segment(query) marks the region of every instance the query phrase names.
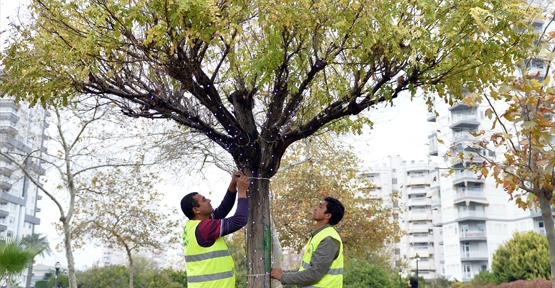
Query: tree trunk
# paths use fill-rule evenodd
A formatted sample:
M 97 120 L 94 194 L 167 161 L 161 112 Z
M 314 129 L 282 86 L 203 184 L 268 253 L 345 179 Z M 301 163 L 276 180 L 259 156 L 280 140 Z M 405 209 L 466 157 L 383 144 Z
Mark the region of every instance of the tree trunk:
M 551 198 L 553 197 L 549 197 L 543 192 L 545 191 L 541 191 L 537 194 L 542 216 L 544 223 L 549 248 L 549 252 L 551 268 L 551 276 L 552 288 L 555 288 L 555 226 L 554 221 L 552 216 L 551 203 Z M 548 191 L 549 195 L 551 195 L 552 191 Z
M 73 256 L 71 243 L 70 239 L 70 230 L 68 221 L 63 217 L 62 216 L 61 222 L 62 220 L 64 235 L 64 244 L 66 255 L 66 256 L 68 263 L 68 269 L 69 287 L 72 288 L 77 288 L 77 285 L 75 271 L 74 257 Z
M 35 262 L 33 259 L 30 264 L 28 269 L 26 281 L 26 286 L 24 287 L 30 287 L 32 279 L 33 266 Z
M 134 276 L 134 264 L 132 256 L 131 251 L 127 246 L 128 245 L 124 245 L 127 255 L 129 262 L 129 288 L 133 288 L 134 286 L 134 280 L 133 282 Z
M 247 224 L 247 267 L 247 287 L 254 288 L 271 287 L 270 275 L 269 274 L 272 265 L 271 258 L 271 253 L 272 249 L 271 244 L 272 240 L 270 222 L 271 224 L 269 205 L 269 179 L 250 178 L 253 180 L 249 188 L 249 220 Z

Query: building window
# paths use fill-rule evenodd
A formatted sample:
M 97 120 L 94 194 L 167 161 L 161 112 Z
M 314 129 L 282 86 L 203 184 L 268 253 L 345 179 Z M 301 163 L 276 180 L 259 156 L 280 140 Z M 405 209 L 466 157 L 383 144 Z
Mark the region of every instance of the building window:
M 12 237 L 13 235 L 13 231 L 8 230 L 7 233 L 7 237 Z

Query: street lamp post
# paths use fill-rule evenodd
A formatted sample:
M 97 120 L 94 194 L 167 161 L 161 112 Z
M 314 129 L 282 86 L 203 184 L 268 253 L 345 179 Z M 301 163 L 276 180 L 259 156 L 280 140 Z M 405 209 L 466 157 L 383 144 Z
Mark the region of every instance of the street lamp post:
M 398 275 L 399 273 L 400 288 L 401 288 L 403 287 L 402 282 L 402 269 L 399 269 Z
M 417 253 L 415 258 L 416 260 L 416 278 L 419 279 L 418 263 L 420 259 L 419 255 Z
M 56 272 L 55 273 L 55 287 L 58 288 L 58 278 L 59 270 L 61 266 L 62 265 L 58 262 L 56 262 L 55 267 Z

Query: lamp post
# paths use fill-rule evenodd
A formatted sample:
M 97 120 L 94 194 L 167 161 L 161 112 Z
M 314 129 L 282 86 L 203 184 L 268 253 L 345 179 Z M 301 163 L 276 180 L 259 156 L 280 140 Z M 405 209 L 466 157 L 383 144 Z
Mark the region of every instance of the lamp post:
M 56 262 L 55 267 L 56 272 L 55 273 L 55 287 L 58 288 L 58 278 L 59 270 L 61 266 L 62 265 L 58 262 Z
M 418 269 L 418 263 L 420 259 L 420 258 L 418 254 L 417 253 L 415 258 L 416 260 L 416 278 L 419 279 L 418 272 L 419 272 Z
M 400 288 L 401 288 L 403 287 L 402 282 L 402 269 L 399 269 L 398 275 L 399 273 Z

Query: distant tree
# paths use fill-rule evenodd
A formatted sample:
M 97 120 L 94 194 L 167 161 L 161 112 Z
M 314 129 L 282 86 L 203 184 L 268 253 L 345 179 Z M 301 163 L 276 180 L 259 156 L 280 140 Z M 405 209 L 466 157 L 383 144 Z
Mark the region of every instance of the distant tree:
M 70 287 L 69 284 L 69 279 L 68 275 L 64 274 L 58 274 L 58 278 L 57 283 L 58 281 L 58 287 L 62 288 L 66 288 Z M 56 276 L 54 275 L 49 278 L 48 281 L 49 288 L 51 287 L 55 287 L 56 280 Z
M 393 221 L 393 215 L 399 211 L 392 207 L 397 196 L 392 196 L 389 201 L 372 196 L 371 183 L 356 178 L 361 172 L 359 168 L 360 160 L 351 152 L 350 148 L 338 141 L 335 135 L 325 134 L 317 137 L 311 137 L 304 141 L 295 143 L 282 160 L 282 168 L 273 179 L 271 185 L 271 190 L 273 198 L 272 209 L 276 229 L 283 247 L 290 247 L 298 251 L 302 249 L 310 232 L 314 227 L 314 222 L 311 218 L 314 206 L 326 196 L 331 196 L 339 199 L 346 206 L 345 215 L 341 222 L 337 225 L 337 229 L 350 256 L 363 257 L 370 251 L 376 251 L 384 247 L 384 244 L 397 241 L 402 234 L 397 221 Z
M 95 264 L 90 268 L 84 271 L 78 273 L 77 278 L 78 287 L 85 288 L 128 288 L 129 284 L 129 270 L 125 266 L 121 265 L 113 265 L 102 267 L 100 267 Z
M 399 283 L 392 280 L 393 276 L 389 273 L 380 267 L 366 262 L 353 259 L 348 261 L 344 270 L 344 287 L 347 288 L 373 287 L 390 288 L 394 288 L 398 287 Z
M 435 278 L 426 280 L 426 288 L 445 288 L 450 287 L 450 286 L 453 282 L 443 276 L 439 275 Z
M 500 282 L 490 270 L 484 270 L 475 275 L 471 282 L 474 285 L 480 285 L 495 284 L 499 284 Z
M 134 270 L 134 286 L 138 287 L 153 288 L 176 288 L 187 287 L 186 275 L 185 271 L 177 271 L 170 268 L 161 269 L 155 265 L 157 264 L 142 256 L 136 256 Z M 83 288 L 124 288 L 128 287 L 129 272 L 129 268 L 121 265 L 113 265 L 100 267 L 96 264 L 88 269 L 77 273 L 78 285 Z
M 86 183 L 78 189 L 84 192 L 76 203 L 71 237 L 78 243 L 93 241 L 98 245 L 111 249 L 120 249 L 125 251 L 129 266 L 129 287 L 133 288 L 134 268 L 133 254 L 141 250 L 152 249 L 162 250 L 171 244 L 178 243 L 177 232 L 179 226 L 176 220 L 170 220 L 178 214 L 177 210 L 161 203 L 163 195 L 155 189 L 154 185 L 160 181 L 157 173 L 141 171 L 141 166 L 116 168 L 107 172 L 98 172 L 92 180 L 92 183 Z
M 512 238 L 507 241 L 496 250 L 493 255 L 492 266 L 492 272 L 495 278 L 500 282 L 510 282 L 518 280 L 533 280 L 538 278 L 551 279 L 551 270 L 547 238 L 540 234 L 533 231 L 527 232 L 518 232 L 514 233 Z
M 38 256 L 50 255 L 52 251 L 50 247 L 50 244 L 46 236 L 44 236 L 39 233 L 32 233 L 31 235 L 27 235 L 23 237 L 23 241 L 30 244 L 31 245 L 38 245 L 46 247 Z M 34 261 L 32 261 L 28 269 L 26 283 L 26 287 L 29 287 L 31 283 L 32 277 L 33 265 Z
M 161 271 L 161 273 L 168 275 L 172 280 L 172 281 L 181 285 L 180 287 L 187 287 L 187 275 L 185 270 L 180 271 L 178 270 L 174 270 L 171 268 L 166 268 Z
M 47 280 L 39 280 L 35 282 L 35 286 L 33 287 L 38 288 L 52 288 L 52 287 Z
M 11 162 L 28 177 L 29 181 L 36 186 L 55 204 L 60 216 L 59 226 L 63 237 L 62 246 L 68 262 L 68 274 L 72 288 L 76 288 L 74 251 L 71 234 L 74 209 L 78 195 L 85 198 L 86 188 L 93 183 L 95 172 L 104 171 L 110 168 L 143 165 L 145 157 L 150 157 L 156 151 L 146 144 L 151 140 L 155 142 L 155 137 L 139 138 L 146 135 L 145 126 L 137 122 L 123 130 L 115 129 L 130 119 L 114 113 L 93 97 L 80 98 L 78 109 L 74 107 L 75 102 L 69 107 L 64 108 L 51 106 L 52 117 L 48 118 L 48 124 L 52 126 L 44 132 L 49 138 L 47 151 L 38 150 L 21 153 L 7 147 L 0 147 L 0 154 Z M 33 169 L 39 163 L 43 163 L 44 169 L 51 171 L 48 178 L 37 176 Z

